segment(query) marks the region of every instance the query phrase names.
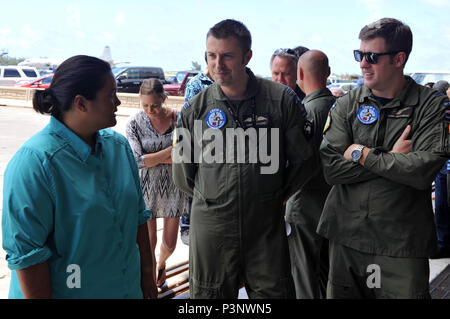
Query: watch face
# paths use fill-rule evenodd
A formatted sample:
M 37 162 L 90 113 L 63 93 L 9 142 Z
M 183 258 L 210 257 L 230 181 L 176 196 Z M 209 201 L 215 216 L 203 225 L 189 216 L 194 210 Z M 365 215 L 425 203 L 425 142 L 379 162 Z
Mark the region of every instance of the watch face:
M 353 161 L 356 162 L 360 159 L 361 155 L 361 151 L 359 150 L 354 150 L 353 152 L 352 150 L 351 156 Z

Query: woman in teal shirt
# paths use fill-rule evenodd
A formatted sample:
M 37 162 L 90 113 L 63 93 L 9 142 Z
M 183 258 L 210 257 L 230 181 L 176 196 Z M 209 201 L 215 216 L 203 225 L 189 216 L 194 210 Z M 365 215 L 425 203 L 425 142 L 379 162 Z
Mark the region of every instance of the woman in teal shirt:
M 94 57 L 75 56 L 62 63 L 56 71 L 49 89 L 35 92 L 32 105 L 37 112 L 51 114 L 49 124 L 25 143 L 10 161 L 4 175 L 3 214 L 2 218 L 3 244 L 8 265 L 12 271 L 9 298 L 157 298 L 154 261 L 152 257 L 146 223 L 149 213 L 143 200 L 137 166 L 126 138 L 107 128 L 116 125 L 115 113 L 120 102 L 116 94 L 116 84 L 108 63 Z

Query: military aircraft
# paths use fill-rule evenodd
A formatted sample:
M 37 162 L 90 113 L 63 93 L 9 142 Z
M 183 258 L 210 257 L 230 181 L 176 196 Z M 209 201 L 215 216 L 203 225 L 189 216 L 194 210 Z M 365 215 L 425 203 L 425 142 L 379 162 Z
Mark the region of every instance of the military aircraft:
M 65 59 L 43 58 L 29 58 L 22 62 L 18 63 L 19 66 L 26 66 L 35 67 L 39 70 L 50 70 L 54 71 Z M 112 68 L 116 64 L 112 58 L 110 46 L 105 46 L 102 53 L 99 58 L 109 63 Z M 123 63 L 128 63 L 126 62 L 120 62 Z

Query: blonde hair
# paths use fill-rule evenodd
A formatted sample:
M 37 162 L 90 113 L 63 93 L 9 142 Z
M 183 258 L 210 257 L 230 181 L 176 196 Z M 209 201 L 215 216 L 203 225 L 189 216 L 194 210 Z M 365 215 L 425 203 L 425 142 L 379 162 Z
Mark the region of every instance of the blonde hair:
M 145 79 L 142 83 L 139 92 L 140 95 L 145 95 L 156 94 L 160 96 L 162 100 L 166 97 L 166 93 L 164 90 L 163 84 L 160 80 L 153 78 L 149 79 Z

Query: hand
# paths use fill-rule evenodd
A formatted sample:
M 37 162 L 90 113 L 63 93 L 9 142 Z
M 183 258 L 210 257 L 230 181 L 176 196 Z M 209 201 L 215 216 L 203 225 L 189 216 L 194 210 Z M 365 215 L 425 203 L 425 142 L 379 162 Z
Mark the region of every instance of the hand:
M 407 125 L 407 126 L 400 137 L 399 138 L 395 143 L 391 151 L 389 152 L 406 154 L 412 151 L 412 143 L 410 139 L 407 139 L 409 134 L 410 134 L 411 129 L 411 125 Z

